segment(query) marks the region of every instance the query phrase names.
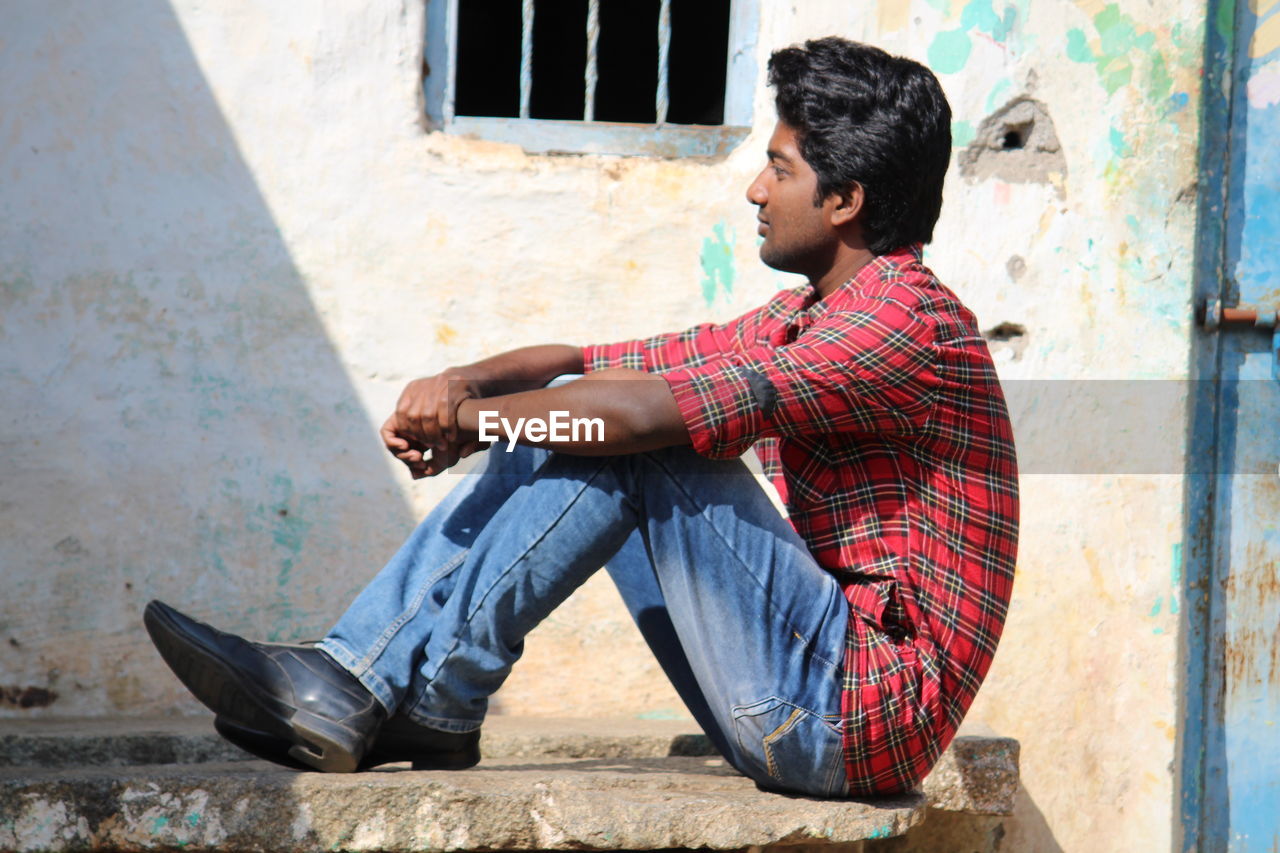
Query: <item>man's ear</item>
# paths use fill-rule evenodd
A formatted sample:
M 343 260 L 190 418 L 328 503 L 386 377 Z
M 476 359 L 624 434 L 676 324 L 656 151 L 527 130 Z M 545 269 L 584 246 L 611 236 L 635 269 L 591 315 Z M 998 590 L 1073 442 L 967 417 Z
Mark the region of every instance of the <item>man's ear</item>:
M 845 190 L 838 193 L 833 193 L 835 203 L 830 212 L 831 224 L 835 227 L 842 227 L 856 220 L 865 205 L 865 193 L 861 183 L 854 182 Z

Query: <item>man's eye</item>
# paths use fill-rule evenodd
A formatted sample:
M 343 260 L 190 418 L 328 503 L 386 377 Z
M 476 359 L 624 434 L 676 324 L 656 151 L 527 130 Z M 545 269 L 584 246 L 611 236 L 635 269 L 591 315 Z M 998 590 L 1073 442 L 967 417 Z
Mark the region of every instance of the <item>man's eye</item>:
M 786 174 L 785 170 L 780 167 L 776 165 L 772 165 L 772 169 L 776 177 L 781 178 L 785 176 Z

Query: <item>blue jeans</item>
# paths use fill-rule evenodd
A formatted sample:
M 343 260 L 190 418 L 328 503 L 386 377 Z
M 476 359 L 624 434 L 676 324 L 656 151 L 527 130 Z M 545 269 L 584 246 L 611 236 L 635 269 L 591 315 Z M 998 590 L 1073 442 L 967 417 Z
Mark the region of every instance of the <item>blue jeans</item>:
M 847 789 L 842 750 L 841 676 L 849 609 L 836 580 L 816 564 L 802 540 L 771 504 L 758 482 L 741 461 L 709 461 L 686 447 L 612 457 L 581 457 L 498 443 L 489 450 L 478 474 L 465 475 L 347 610 L 320 646 L 369 688 L 385 707 L 432 728 L 462 732 L 480 728 L 490 695 L 500 686 L 523 651 L 523 637 L 604 564 L 648 644 L 693 716 L 731 765 L 766 788 L 823 796 L 842 796 Z M 602 652 L 598 666 L 622 666 Z

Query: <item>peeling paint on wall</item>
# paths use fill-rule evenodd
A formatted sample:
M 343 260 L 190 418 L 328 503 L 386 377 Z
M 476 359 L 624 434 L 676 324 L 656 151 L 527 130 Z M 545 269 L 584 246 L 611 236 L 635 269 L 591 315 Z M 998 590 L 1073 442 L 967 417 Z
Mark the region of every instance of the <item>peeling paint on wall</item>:
M 1249 53 L 1252 58 L 1263 58 L 1280 47 L 1280 15 L 1273 15 L 1258 26 L 1254 33 L 1249 46 Z M 1274 3 L 1266 3 L 1264 8 L 1260 8 L 1256 14 L 1260 17 L 1273 7 Z
M 927 59 L 931 69 L 940 74 L 954 74 L 964 70 L 968 62 L 975 40 L 984 40 L 998 45 L 1006 42 L 1020 20 L 1025 20 L 1029 9 L 1029 2 L 1022 0 L 1018 4 L 1004 3 L 998 13 L 990 0 L 971 0 L 962 8 L 957 27 L 936 33 L 928 48 Z
M 1263 110 L 1280 102 L 1280 61 L 1273 61 L 1252 72 L 1248 81 L 1246 90 L 1248 102 L 1253 109 Z
M 701 285 L 704 301 L 709 306 L 713 304 L 719 291 L 727 298 L 732 298 L 735 274 L 734 257 L 735 234 L 730 226 L 723 221 L 713 226 L 713 237 L 704 238 L 700 255 L 700 263 L 703 274 Z
M 1179 24 L 1162 31 L 1159 42 L 1155 30 L 1142 26 L 1113 3 L 1106 6 L 1092 18 L 1093 34 L 1088 36 L 1081 28 L 1073 28 L 1066 33 L 1066 56 L 1073 61 L 1093 64 L 1100 83 L 1109 96 L 1136 82 L 1135 75 L 1141 63 L 1146 65 L 1146 74 L 1143 80 L 1143 96 L 1150 102 L 1162 101 L 1170 96 L 1174 82 L 1166 52 L 1183 46 L 1183 29 Z

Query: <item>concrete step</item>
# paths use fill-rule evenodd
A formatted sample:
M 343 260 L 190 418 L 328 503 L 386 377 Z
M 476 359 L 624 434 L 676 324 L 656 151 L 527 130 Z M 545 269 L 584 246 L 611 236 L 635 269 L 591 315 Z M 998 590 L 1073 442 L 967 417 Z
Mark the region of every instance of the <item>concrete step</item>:
M 214 730 L 211 715 L 175 718 L 91 718 L 48 720 L 0 719 L 0 767 L 37 766 L 46 768 L 216 762 L 249 760 L 253 757 L 221 738 Z M 666 720 L 529 718 L 490 715 L 482 731 L 482 750 L 486 756 L 517 757 L 660 757 L 670 755 L 716 755 L 711 743 L 691 722 Z
M 923 819 L 927 805 L 986 814 L 1010 813 L 1017 784 L 1017 742 L 1005 738 L 958 738 L 921 792 L 898 798 L 835 801 L 764 793 L 712 754 L 709 743 L 686 724 L 666 721 L 549 720 L 493 716 L 486 724 L 482 746 L 486 759 L 474 770 L 423 773 L 394 765 L 354 775 L 297 773 L 253 760 L 218 740 L 209 720 L 0 721 L 0 850 L 40 851 L 87 849 L 230 851 L 562 849 L 649 850 L 690 848 L 735 849 L 781 845 L 843 845 L 900 835 Z

